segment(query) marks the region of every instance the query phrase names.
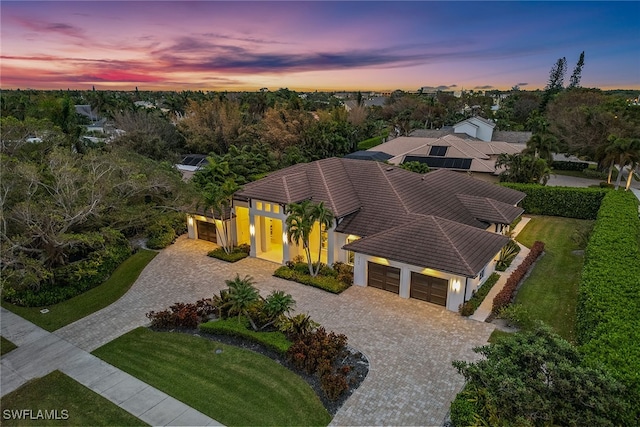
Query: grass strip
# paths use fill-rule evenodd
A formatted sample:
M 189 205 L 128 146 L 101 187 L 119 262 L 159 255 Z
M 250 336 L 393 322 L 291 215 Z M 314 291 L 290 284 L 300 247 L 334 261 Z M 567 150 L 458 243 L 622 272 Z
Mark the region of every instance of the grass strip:
M 584 235 L 592 227 L 593 221 L 568 218 L 544 216 L 534 216 L 525 227 L 516 239 L 525 246 L 531 247 L 536 240 L 545 242 L 545 253 L 543 257 L 539 258 L 533 269 L 518 291 L 515 302 L 522 305 L 534 320 L 540 320 L 547 324 L 562 337 L 573 343 L 576 339 L 576 308 L 579 284 L 583 263 L 583 255 L 573 252 L 581 249 L 574 236 Z
M 0 356 L 10 352 L 11 351 L 13 350 L 18 347 L 12 342 L 5 338 L 0 336 Z
M 0 401 L 2 409 L 2 426 L 142 426 L 146 424 L 123 409 L 69 377 L 59 371 L 55 371 L 43 377 L 33 380 L 3 397 Z
M 142 271 L 157 254 L 157 252 L 146 250 L 139 250 L 120 265 L 104 283 L 66 301 L 47 307 L 48 313 L 44 314 L 40 312 L 41 308 L 35 307 L 21 307 L 2 301 L 2 306 L 18 315 L 50 332 L 54 331 L 101 309 L 116 301 L 129 290 Z
M 138 328 L 94 351 L 93 354 L 220 422 L 228 426 L 242 426 L 251 425 L 270 426 L 303 425 L 307 426 L 326 425 L 331 421 L 331 417 L 309 385 L 297 375 L 265 356 L 204 338 L 180 333 L 155 332 L 145 328 Z

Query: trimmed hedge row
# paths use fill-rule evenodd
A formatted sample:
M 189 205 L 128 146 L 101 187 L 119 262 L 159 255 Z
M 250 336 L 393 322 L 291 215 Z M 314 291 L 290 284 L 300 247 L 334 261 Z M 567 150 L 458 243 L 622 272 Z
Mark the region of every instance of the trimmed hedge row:
M 248 320 L 244 317 L 239 318 L 231 318 L 224 320 L 215 320 L 200 324 L 199 329 L 205 333 L 226 335 L 244 338 L 256 342 L 260 343 L 273 350 L 283 355 L 288 351 L 292 344 L 283 333 L 278 331 L 272 332 L 257 332 L 250 329 Z
M 494 272 L 484 283 L 472 296 L 468 301 L 461 305 L 459 311 L 462 316 L 469 316 L 473 314 L 481 304 L 491 289 L 496 284 L 500 277 L 500 274 Z
M 525 213 L 543 215 L 564 217 L 582 219 L 596 219 L 602 200 L 610 189 L 596 188 L 551 187 L 534 184 L 501 183 L 502 186 L 523 192 L 527 195 L 521 203 L 521 207 L 525 209 Z
M 512 301 L 518 285 L 522 280 L 530 268 L 537 259 L 544 251 L 544 242 L 536 241 L 523 261 L 513 272 L 507 280 L 503 288 L 494 298 L 493 302 L 492 313 L 498 314 L 501 309 L 509 305 Z
M 602 366 L 628 385 L 631 402 L 640 402 L 640 326 L 640 237 L 640 220 L 638 216 L 638 201 L 632 192 L 608 192 L 604 200 L 585 252 L 585 260 L 578 298 L 577 315 L 577 335 L 581 349 L 590 363 Z M 635 420 L 640 419 L 640 407 L 638 407 Z
M 550 164 L 552 169 L 560 170 L 577 171 L 582 171 L 589 167 L 589 163 L 585 162 L 561 161 L 554 161 Z
M 313 277 L 308 274 L 292 269 L 287 266 L 282 266 L 275 271 L 273 275 L 280 278 L 297 282 L 306 285 L 322 289 L 332 293 L 339 294 L 351 286 L 347 284 L 335 277 L 320 275 Z

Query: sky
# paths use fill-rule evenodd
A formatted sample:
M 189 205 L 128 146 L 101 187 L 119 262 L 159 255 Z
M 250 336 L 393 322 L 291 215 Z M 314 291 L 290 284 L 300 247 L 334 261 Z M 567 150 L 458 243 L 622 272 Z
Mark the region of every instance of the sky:
M 582 50 L 586 53 L 581 86 L 605 89 L 640 89 L 640 1 L 615 2 L 437 1 L 390 2 L 380 1 L 309 1 L 259 2 L 237 1 L 1 1 L 0 8 L 0 88 L 132 90 L 222 90 L 234 91 L 288 88 L 294 90 L 416 90 L 424 86 L 452 90 L 508 89 L 516 85 L 528 90 L 545 88 L 552 66 L 560 57 L 567 57 L 567 82 Z

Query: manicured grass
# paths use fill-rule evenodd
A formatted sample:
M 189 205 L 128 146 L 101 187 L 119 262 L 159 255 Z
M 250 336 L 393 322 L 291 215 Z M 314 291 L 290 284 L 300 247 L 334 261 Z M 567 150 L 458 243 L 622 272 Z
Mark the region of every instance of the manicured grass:
M 537 262 L 529 277 L 525 281 L 518 292 L 515 302 L 523 305 L 535 320 L 541 320 L 550 326 L 561 336 L 571 342 L 575 342 L 576 312 L 578 289 L 583 263 L 583 256 L 579 254 L 573 254 L 572 251 L 580 249 L 572 237 L 577 230 L 583 234 L 592 227 L 593 221 L 567 218 L 544 216 L 533 217 L 517 237 L 518 241 L 529 248 L 537 239 L 545 243 L 545 254 Z
M 0 402 L 2 409 L 2 425 L 8 426 L 138 426 L 146 424 L 126 411 L 94 392 L 59 371 L 55 371 L 43 377 L 33 380 L 16 390 L 3 397 Z M 11 416 L 11 412 L 6 413 L 12 411 L 32 410 L 31 415 L 27 415 L 27 419 L 18 420 Z M 49 412 L 50 417 L 65 418 L 65 410 L 67 419 L 28 419 L 38 417 L 38 411 L 43 411 L 39 414 L 44 417 L 44 410 Z
M 234 317 L 224 320 L 216 320 L 207 322 L 200 325 L 199 328 L 202 332 L 207 333 L 236 336 L 245 338 L 262 344 L 276 351 L 281 354 L 285 354 L 292 344 L 283 333 L 278 331 L 272 332 L 257 332 L 252 330 L 249 326 L 249 321 L 244 317 L 239 318 Z
M 2 301 L 2 306 L 48 331 L 54 331 L 103 308 L 114 302 L 127 292 L 149 262 L 156 256 L 157 252 L 146 250 L 140 250 L 122 263 L 104 283 L 64 302 L 47 307 L 49 312 L 45 314 L 40 313 L 41 308 L 31 307 L 21 307 Z
M 243 425 L 327 425 L 332 419 L 309 385 L 294 373 L 265 356 L 203 338 L 179 333 L 155 332 L 145 328 L 138 328 L 94 351 L 95 355 L 222 423 L 229 426 Z
M 10 352 L 11 351 L 18 347 L 17 346 L 6 338 L 0 336 L 0 356 Z

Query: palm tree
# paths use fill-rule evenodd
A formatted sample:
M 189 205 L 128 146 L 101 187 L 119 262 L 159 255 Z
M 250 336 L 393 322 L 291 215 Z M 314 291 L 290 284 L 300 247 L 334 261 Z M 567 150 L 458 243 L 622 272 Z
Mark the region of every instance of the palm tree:
M 311 276 L 316 276 L 320 269 L 320 258 L 323 233 L 330 228 L 333 224 L 334 217 L 330 210 L 325 207 L 323 201 L 316 205 L 311 203 L 308 199 L 300 203 L 292 203 L 287 206 L 288 216 L 286 220 L 286 226 L 289 243 L 295 243 L 298 245 L 302 242 L 309 268 L 309 272 Z M 320 229 L 320 235 L 318 253 L 318 261 L 315 271 L 312 263 L 310 244 L 309 242 L 313 226 L 318 221 Z
M 533 135 L 527 143 L 527 147 L 524 151 L 525 154 L 532 154 L 534 157 L 544 159 L 550 164 L 553 160 L 553 153 L 557 151 L 557 138 L 551 134 L 546 132 L 542 133 L 537 133 Z
M 620 163 L 625 150 L 625 138 L 619 138 L 614 135 L 610 135 L 608 139 L 608 144 L 604 151 L 604 157 L 603 162 L 610 162 L 607 183 L 611 184 L 612 173 L 614 169 L 616 163 Z
M 240 188 L 234 180 L 229 178 L 221 185 L 214 182 L 211 182 L 206 185 L 202 194 L 202 200 L 200 203 L 204 209 L 210 211 L 215 222 L 216 228 L 220 237 L 220 244 L 227 254 L 231 253 L 233 248 L 233 243 L 231 229 L 231 207 L 233 194 Z
M 228 297 L 228 309 L 229 314 L 237 314 L 238 318 L 243 314 L 246 316 L 254 330 L 258 329 L 247 311 L 261 299 L 258 291 L 254 285 L 254 279 L 250 276 L 245 276 L 242 280 L 237 273 L 234 280 L 226 280 L 225 282 L 229 288 Z
M 495 165 L 495 169 L 504 168 L 500 175 L 500 182 L 533 183 L 545 185 L 549 178 L 550 170 L 545 159 L 535 158 L 525 154 L 511 154 L 501 153 L 498 158 Z
M 270 320 L 261 328 L 263 329 L 275 323 L 281 316 L 289 313 L 295 307 L 295 301 L 291 295 L 284 292 L 285 291 L 277 290 L 279 291 L 274 291 L 270 294 L 264 300 L 263 310 Z
M 625 151 L 622 158 L 622 164 L 624 165 L 629 164 L 629 172 L 626 184 L 625 191 L 629 190 L 633 176 L 635 168 L 640 162 L 640 139 L 635 138 L 629 140 L 627 145 L 625 143 Z M 621 165 L 621 173 L 624 166 Z

